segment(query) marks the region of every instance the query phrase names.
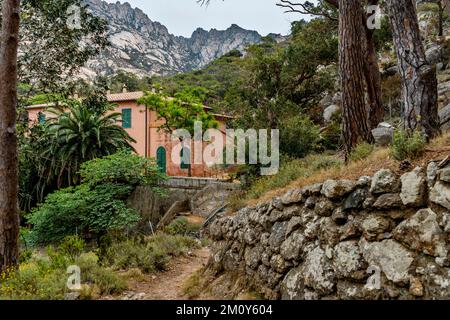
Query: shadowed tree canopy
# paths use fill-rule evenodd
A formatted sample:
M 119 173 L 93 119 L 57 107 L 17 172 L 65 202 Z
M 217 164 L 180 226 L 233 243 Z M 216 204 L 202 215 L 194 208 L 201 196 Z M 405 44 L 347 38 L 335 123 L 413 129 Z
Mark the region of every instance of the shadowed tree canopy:
M 91 57 L 96 55 L 108 44 L 106 37 L 107 23 L 89 12 L 83 0 L 22 0 L 21 7 L 20 43 L 19 48 L 19 69 L 20 95 L 27 97 L 35 92 L 59 92 L 70 82 L 79 70 Z M 72 26 L 68 23 L 69 19 L 79 19 L 79 25 Z M 80 10 L 74 13 L 69 10 L 73 5 Z

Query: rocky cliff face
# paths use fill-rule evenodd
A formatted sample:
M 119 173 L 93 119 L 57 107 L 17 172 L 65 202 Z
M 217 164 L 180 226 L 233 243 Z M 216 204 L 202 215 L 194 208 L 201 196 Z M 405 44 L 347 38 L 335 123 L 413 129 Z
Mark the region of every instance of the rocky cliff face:
M 129 3 L 109 3 L 99 0 L 85 0 L 94 14 L 103 18 L 109 22 L 109 39 L 111 46 L 95 59 L 91 60 L 83 70 L 83 74 L 88 77 L 94 77 L 98 74 L 112 74 L 119 70 L 129 71 L 141 76 L 148 75 L 164 75 L 187 71 L 203 67 L 215 59 L 234 49 L 244 50 L 247 45 L 258 43 L 262 37 L 255 31 L 244 30 L 235 24 L 223 31 L 214 30 L 208 31 L 199 29 L 194 32 L 191 38 L 180 37 L 172 35 L 164 25 L 153 21 L 139 8 L 132 8 Z
M 209 268 L 216 276 L 231 274 L 238 275 L 249 286 L 265 297 L 271 299 L 450 299 L 450 167 L 447 160 L 440 163 L 431 162 L 427 168 L 418 168 L 399 177 L 390 170 L 381 170 L 372 177 L 361 177 L 359 181 L 329 180 L 323 183 L 289 191 L 283 196 L 255 207 L 244 208 L 232 217 L 224 217 L 212 223 L 208 231 L 215 241 Z

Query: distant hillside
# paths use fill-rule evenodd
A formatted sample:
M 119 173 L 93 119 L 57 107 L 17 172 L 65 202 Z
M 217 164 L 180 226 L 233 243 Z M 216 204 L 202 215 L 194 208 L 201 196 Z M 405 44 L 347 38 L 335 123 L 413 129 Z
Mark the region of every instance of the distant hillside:
M 194 87 L 196 86 L 205 88 L 207 92 L 205 104 L 213 106 L 223 100 L 225 95 L 232 85 L 239 81 L 244 71 L 243 65 L 245 61 L 242 54 L 238 50 L 234 50 L 215 60 L 205 67 L 200 70 L 196 70 L 171 76 L 161 77 L 154 78 L 154 85 L 161 87 L 168 95 L 173 95 L 185 87 Z

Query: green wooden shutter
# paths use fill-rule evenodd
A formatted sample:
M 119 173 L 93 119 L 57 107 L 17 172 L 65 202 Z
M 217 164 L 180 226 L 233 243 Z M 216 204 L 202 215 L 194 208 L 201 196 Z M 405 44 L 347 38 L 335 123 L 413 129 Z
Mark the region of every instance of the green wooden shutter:
M 163 147 L 159 147 L 157 150 L 157 164 L 159 169 L 161 173 L 166 173 L 167 169 L 166 164 L 166 149 Z
M 180 155 L 181 159 L 181 169 L 189 169 L 190 167 L 190 152 L 189 148 L 183 148 L 181 151 Z M 185 156 L 188 161 L 184 161 Z M 185 153 L 186 151 L 186 155 Z
M 126 129 L 128 129 L 132 127 L 132 110 L 130 109 L 123 109 L 122 112 L 122 127 Z
M 45 124 L 46 120 L 46 115 L 42 113 L 39 113 L 38 120 L 40 125 L 41 124 Z

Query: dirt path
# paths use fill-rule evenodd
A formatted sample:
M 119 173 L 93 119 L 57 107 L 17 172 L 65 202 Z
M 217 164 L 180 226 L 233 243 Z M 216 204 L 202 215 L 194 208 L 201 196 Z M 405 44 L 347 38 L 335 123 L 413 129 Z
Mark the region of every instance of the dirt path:
M 167 270 L 158 274 L 146 275 L 144 279 L 130 281 L 129 283 L 130 289 L 119 299 L 128 300 L 179 300 L 186 299 L 182 289 L 187 279 L 197 271 L 205 266 L 209 258 L 210 254 L 209 249 L 203 248 L 192 252 L 192 254 L 188 256 L 176 258 L 169 262 Z

